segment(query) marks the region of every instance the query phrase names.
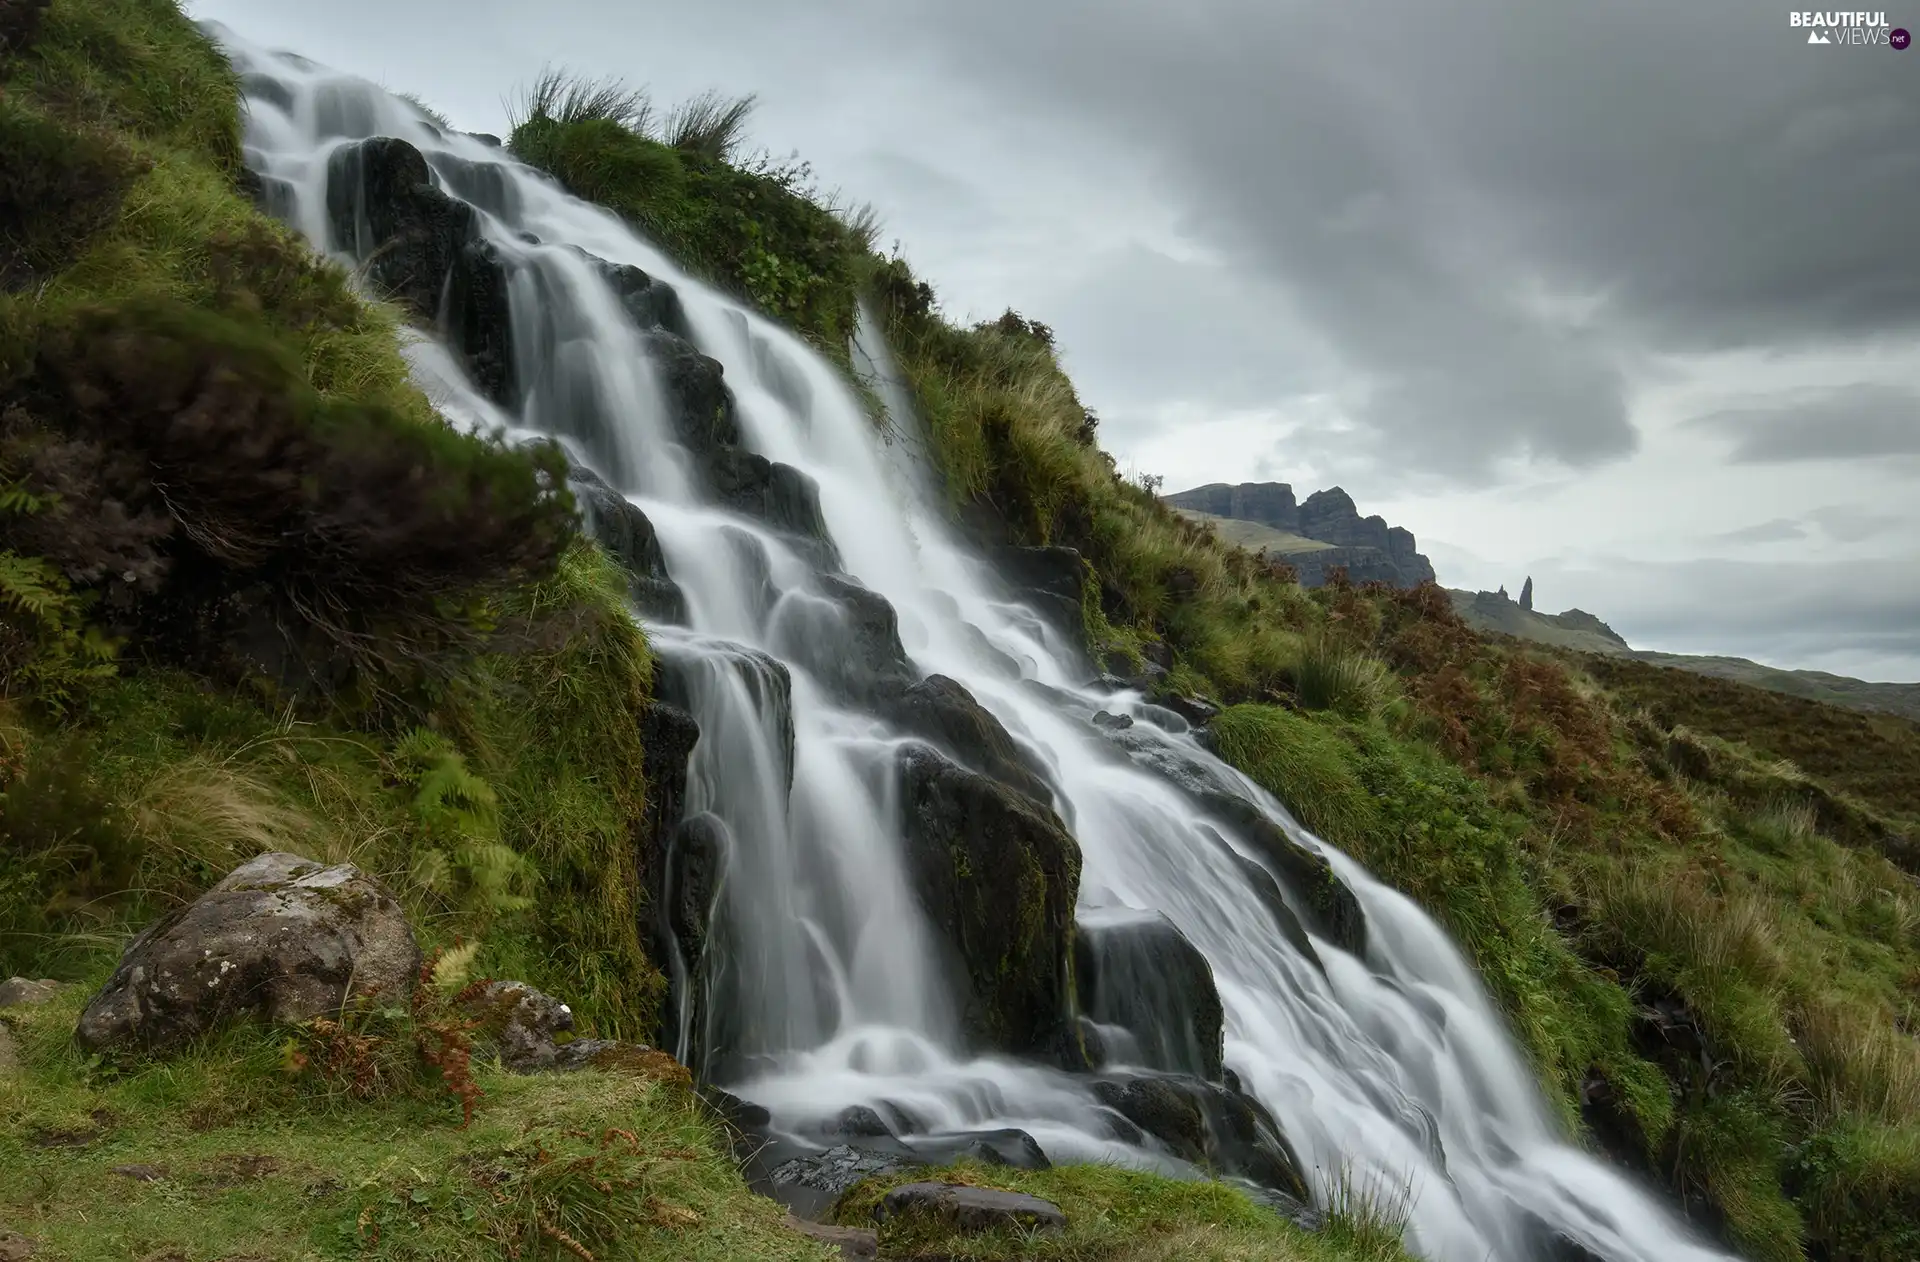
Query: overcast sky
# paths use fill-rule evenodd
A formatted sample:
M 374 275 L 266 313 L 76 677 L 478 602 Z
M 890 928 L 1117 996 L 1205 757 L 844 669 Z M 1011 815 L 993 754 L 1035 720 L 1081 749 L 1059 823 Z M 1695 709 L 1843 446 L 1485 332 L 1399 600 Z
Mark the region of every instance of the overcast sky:
M 1283 480 L 1303 495 L 1333 483 L 1417 536 L 1449 586 L 1517 588 L 1531 573 L 1541 609 L 1588 608 L 1641 647 L 1730 654 L 1881 679 L 1920 681 L 1920 49 L 1809 44 L 1783 8 L 1741 0 L 1569 5 L 1528 0 L 1377 0 L 1366 7 L 1273 0 L 542 0 L 191 0 L 194 14 L 419 96 L 467 129 L 501 131 L 508 98 L 546 65 L 626 77 L 669 102 L 708 88 L 759 95 L 755 142 L 810 159 L 822 183 L 871 204 L 952 317 L 986 318 L 1009 306 L 1055 326 L 1069 367 L 1123 468 L 1163 475 L 1170 491 L 1210 481 Z M 1920 29 L 1920 0 L 1890 19 Z

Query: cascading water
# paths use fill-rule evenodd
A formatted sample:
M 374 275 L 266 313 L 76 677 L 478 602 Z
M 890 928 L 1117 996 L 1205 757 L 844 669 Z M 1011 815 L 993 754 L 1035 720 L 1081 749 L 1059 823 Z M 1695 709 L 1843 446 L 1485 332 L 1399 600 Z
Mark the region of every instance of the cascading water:
M 367 212 L 340 156 L 366 137 L 400 137 L 425 156 L 437 185 L 476 212 L 478 247 L 499 263 L 512 346 L 482 371 L 433 340 L 409 346 L 417 378 L 455 423 L 555 438 L 646 514 L 673 594 L 644 619 L 680 702 L 698 720 L 677 844 L 704 847 L 712 930 L 675 988 L 683 1001 L 681 1049 L 795 1134 L 854 1105 L 882 1107 L 907 1136 L 1023 1129 L 1051 1156 L 1190 1169 L 1149 1138 L 1118 1134 L 1085 1076 L 1007 1057 L 969 1055 L 935 932 L 910 889 L 897 767 L 907 738 L 842 677 L 864 652 L 846 610 L 863 608 L 847 575 L 891 604 L 914 676 L 956 679 L 1012 736 L 1082 849 L 1078 903 L 1084 949 L 1104 953 L 1089 1017 L 1110 1025 L 1109 1055 L 1158 1069 L 1205 1073 L 1206 1050 L 1168 1034 L 1192 997 L 1114 933 L 1176 930 L 1209 964 L 1224 1014 L 1226 1067 L 1278 1120 L 1321 1201 L 1343 1180 L 1405 1201 L 1409 1247 L 1444 1262 L 1538 1258 L 1556 1236 L 1613 1262 L 1711 1259 L 1642 1190 L 1565 1141 L 1469 967 L 1429 917 L 1302 830 L 1275 801 L 1203 750 L 1183 721 L 1134 694 L 1091 686 L 1082 656 L 950 532 L 911 442 L 888 442 L 842 375 L 792 335 L 694 281 L 610 214 L 574 199 L 483 140 L 447 131 L 376 87 L 221 32 L 249 96 L 248 155 L 269 205 L 325 251 L 365 264 Z M 714 491 L 715 477 L 669 418 L 674 364 L 635 314 L 637 272 L 667 282 L 649 295 L 699 350 L 724 365 L 740 428 L 726 459 L 751 466 L 778 521 L 818 515 L 812 530 L 778 529 Z M 1300 896 L 1248 832 L 1264 827 L 1329 863 L 1365 916 L 1365 944 L 1299 928 Z M 912 415 L 878 337 L 866 328 L 854 352 L 899 430 L 911 437 Z M 811 478 L 818 501 L 798 493 L 741 452 L 756 453 Z M 442 324 L 487 294 L 442 292 Z M 1238 810 L 1197 811 L 1195 790 L 1232 805 Z

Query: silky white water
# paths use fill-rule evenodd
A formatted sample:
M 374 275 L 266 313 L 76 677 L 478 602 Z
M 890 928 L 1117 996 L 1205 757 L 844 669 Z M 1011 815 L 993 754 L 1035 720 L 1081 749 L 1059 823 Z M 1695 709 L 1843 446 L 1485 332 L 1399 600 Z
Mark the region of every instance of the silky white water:
M 1430 918 L 1340 854 L 1328 855 L 1367 913 L 1365 959 L 1315 939 L 1324 972 L 1291 945 L 1245 876 L 1228 822 L 1208 819 L 1154 766 L 1179 765 L 1254 802 L 1292 835 L 1323 850 L 1277 804 L 1134 695 L 1087 687 L 1091 667 L 950 532 L 913 441 L 914 420 L 879 339 L 867 328 L 855 353 L 905 441 L 889 443 L 840 373 L 792 335 L 696 282 L 611 215 L 571 197 L 494 146 L 434 127 L 416 108 L 372 86 L 218 32 L 248 88 L 247 160 L 266 181 L 272 206 L 320 249 L 347 260 L 353 244 L 332 238 L 326 191 L 329 157 L 338 146 L 376 135 L 402 137 L 424 153 L 443 184 L 482 210 L 485 234 L 510 265 L 514 367 L 523 402 L 510 415 L 486 400 L 433 340 L 409 346 L 417 378 L 450 420 L 477 428 L 553 436 L 647 513 L 688 608 L 684 625 L 648 624 L 702 730 L 689 770 L 686 809 L 719 819 L 730 839 L 703 1040 L 731 1047 L 728 1087 L 794 1129 L 857 1104 L 893 1103 L 931 1132 L 1022 1127 L 1057 1161 L 1100 1157 L 1179 1169 L 1172 1157 L 1112 1141 L 1083 1079 L 1026 1063 L 962 1056 L 927 925 L 907 888 L 892 767 L 902 736 L 874 717 L 834 704 L 818 677 L 832 620 L 817 562 L 778 532 L 712 505 L 673 430 L 642 334 L 589 256 L 639 267 L 677 289 L 699 350 L 723 363 L 746 447 L 811 475 L 843 570 L 892 603 L 915 669 L 956 678 L 1047 768 L 1059 813 L 1083 849 L 1081 912 L 1128 908 L 1163 913 L 1208 957 L 1225 1009 L 1226 1063 L 1279 1120 L 1323 1204 L 1340 1183 L 1405 1208 L 1409 1248 L 1443 1262 L 1523 1262 L 1555 1232 L 1614 1262 L 1676 1262 L 1712 1258 L 1643 1190 L 1566 1142 L 1472 971 Z M 1101 709 L 1137 716 L 1123 743 L 1090 720 Z

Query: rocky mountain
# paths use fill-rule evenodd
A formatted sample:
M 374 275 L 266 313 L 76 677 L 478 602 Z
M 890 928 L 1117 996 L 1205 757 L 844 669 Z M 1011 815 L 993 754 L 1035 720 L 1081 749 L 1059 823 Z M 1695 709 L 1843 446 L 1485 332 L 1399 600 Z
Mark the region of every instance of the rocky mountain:
M 1354 582 L 1379 581 L 1407 589 L 1436 578 L 1430 561 L 1417 551 L 1415 535 L 1405 528 L 1389 526 L 1379 514 L 1361 517 L 1351 496 L 1340 487 L 1317 492 L 1298 503 L 1289 483 L 1210 484 L 1163 497 L 1166 504 L 1192 519 L 1212 521 L 1226 540 L 1294 565 L 1304 586 L 1321 586 L 1331 568 L 1343 565 Z M 1247 530 L 1248 524 L 1265 529 Z

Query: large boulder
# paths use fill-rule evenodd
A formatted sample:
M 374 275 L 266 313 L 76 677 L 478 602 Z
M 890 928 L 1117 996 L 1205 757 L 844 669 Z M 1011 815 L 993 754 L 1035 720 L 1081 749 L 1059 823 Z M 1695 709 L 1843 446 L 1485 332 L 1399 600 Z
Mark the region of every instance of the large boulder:
M 931 740 L 962 765 L 986 775 L 1040 803 L 1049 804 L 1053 797 L 1034 759 L 1011 736 L 997 718 L 983 708 L 961 683 L 936 673 L 882 700 L 882 711 L 903 729 Z
M 914 673 L 901 640 L 897 612 L 885 597 L 850 578 L 825 572 L 816 576 L 812 590 L 791 591 L 782 596 L 772 629 L 776 651 L 803 668 L 837 699 L 871 705 L 898 695 L 914 682 Z
M 349 864 L 328 866 L 289 853 L 263 854 L 236 869 L 200 899 L 153 924 L 129 945 L 117 969 L 82 1014 L 75 1038 L 89 1051 L 170 1049 L 236 1018 L 291 1023 L 337 1012 L 350 1001 L 369 997 L 400 1005 L 408 1001 L 421 965 L 421 954 L 401 906 L 381 883 Z
M 1223 1007 L 1208 960 L 1166 917 L 1158 913 L 1103 913 L 1091 913 L 1079 922 L 1075 940 L 1076 980 L 1082 1013 L 1095 1023 L 1126 1031 L 1133 1062 L 1141 1067 L 1219 1080 L 1223 1070 Z M 1105 1039 L 1111 1055 L 1113 1039 Z
M 818 486 L 812 478 L 797 469 L 735 446 L 717 448 L 706 463 L 708 478 L 719 504 L 766 523 L 775 528 L 831 548 L 830 540 L 819 502 Z
M 975 1044 L 1019 1055 L 1036 1056 L 1077 1067 L 1085 1061 L 1071 1017 L 1073 917 L 1080 871 L 1079 848 L 1051 810 L 988 777 L 966 769 L 927 746 L 915 744 L 901 750 L 899 769 L 910 880 L 943 948 L 961 1005 L 963 1030 Z
M 502 256 L 482 234 L 477 210 L 439 189 L 424 156 L 410 144 L 392 137 L 378 137 L 339 147 L 328 161 L 327 211 L 334 240 L 363 262 L 369 282 L 436 325 L 472 380 L 494 401 L 510 407 L 516 400 L 508 278 Z

